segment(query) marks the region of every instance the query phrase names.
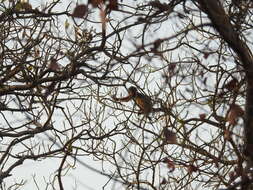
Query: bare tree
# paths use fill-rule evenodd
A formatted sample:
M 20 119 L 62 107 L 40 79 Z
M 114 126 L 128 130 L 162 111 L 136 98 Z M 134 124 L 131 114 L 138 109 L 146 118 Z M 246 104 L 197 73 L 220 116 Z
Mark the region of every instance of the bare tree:
M 252 130 L 253 98 L 253 59 L 251 51 L 252 45 L 252 2 L 248 0 L 226 0 L 222 1 L 195 0 L 145 1 L 89 0 L 86 4 L 67 3 L 59 0 L 38 5 L 31 2 L 14 0 L 1 2 L 0 26 L 0 111 L 1 115 L 0 136 L 0 177 L 1 189 L 21 189 L 26 187 L 25 181 L 7 183 L 6 179 L 16 179 L 15 170 L 28 162 L 32 164 L 44 160 L 48 160 L 57 164 L 58 169 L 51 172 L 52 180 L 47 181 L 47 188 L 65 189 L 64 176 L 76 167 L 84 167 L 108 177 L 109 181 L 104 188 L 113 189 L 123 188 L 130 189 L 252 189 L 253 137 Z M 95 168 L 84 162 L 84 157 L 89 157 L 107 167 Z M 44 189 L 33 179 L 38 189 Z M 84 188 L 79 185 L 76 189 Z

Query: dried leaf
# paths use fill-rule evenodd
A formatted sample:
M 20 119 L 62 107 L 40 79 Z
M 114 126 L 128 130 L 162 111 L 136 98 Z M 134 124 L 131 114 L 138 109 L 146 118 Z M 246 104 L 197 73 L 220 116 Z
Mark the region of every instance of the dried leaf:
M 49 65 L 48 64 L 48 68 L 52 71 L 56 71 L 60 70 L 59 64 L 58 64 L 56 59 L 55 58 L 51 58 L 51 61 Z
M 109 0 L 109 5 L 108 6 L 109 10 L 118 10 L 118 1 L 116 0 Z
M 167 181 L 164 177 L 162 181 L 160 184 L 160 185 L 164 185 L 167 184 Z
M 203 78 L 205 73 L 203 73 L 205 72 L 201 69 L 199 73 L 199 75 Z
M 20 2 L 16 4 L 15 9 L 15 10 L 19 11 L 26 10 L 32 10 L 32 5 L 27 2 Z
M 160 46 L 162 42 L 162 40 L 160 39 L 159 39 L 155 40 L 155 42 L 153 44 L 153 48 L 151 48 L 152 51 L 157 52 L 159 47 L 160 47 Z
M 243 110 L 240 106 L 236 104 L 232 104 L 230 107 L 230 109 L 229 109 L 227 114 L 226 121 L 230 122 L 228 123 L 232 125 L 233 125 L 233 126 L 237 124 L 238 118 L 243 116 L 244 115 L 244 111 Z
M 233 79 L 227 83 L 223 86 L 224 88 L 230 91 L 233 91 L 237 88 L 238 84 L 238 80 L 234 78 L 235 79 Z
M 199 118 L 202 120 L 204 120 L 206 118 L 206 114 L 202 113 L 204 114 L 199 114 Z
M 99 6 L 99 5 L 104 3 L 104 0 L 88 0 L 88 4 L 91 4 L 93 8 L 95 8 Z
M 56 81 L 53 81 L 47 88 L 44 94 L 45 96 L 46 97 L 50 95 L 55 89 L 56 83 Z
M 232 172 L 229 172 L 229 181 L 231 182 L 235 180 L 236 179 L 236 175 L 234 171 L 230 171 Z
M 224 130 L 224 139 L 228 140 L 231 139 L 231 132 L 228 130 Z
M 78 18 L 83 18 L 87 13 L 87 6 L 85 4 L 81 4 L 77 6 L 76 6 L 73 12 L 72 16 Z
M 216 157 L 214 160 L 213 158 L 213 162 L 216 168 L 219 168 L 219 161 Z
M 176 133 L 175 133 L 167 128 L 168 127 L 164 127 L 163 131 L 163 135 L 165 139 L 166 144 L 167 143 L 171 143 L 173 144 L 177 143 L 177 140 Z
M 192 164 L 191 164 L 187 166 L 187 169 L 190 174 L 194 172 L 197 172 L 198 168 Z
M 204 58 L 207 59 L 211 53 L 209 52 L 204 52 Z
M 173 172 L 175 169 L 175 165 L 173 161 L 167 158 L 164 158 L 162 162 L 167 164 L 167 166 L 169 170 L 169 172 Z
M 168 67 L 168 70 L 170 74 L 174 74 L 175 68 L 176 68 L 176 64 L 174 63 L 170 63 Z

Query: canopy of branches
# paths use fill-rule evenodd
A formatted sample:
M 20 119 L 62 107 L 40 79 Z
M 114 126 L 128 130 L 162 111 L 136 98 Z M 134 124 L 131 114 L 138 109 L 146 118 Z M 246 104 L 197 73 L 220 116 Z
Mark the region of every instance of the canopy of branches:
M 71 189 L 85 189 L 85 184 L 97 190 L 96 182 L 79 181 L 85 177 L 80 173 L 74 173 L 72 181 L 64 181 L 75 169 L 90 170 L 108 178 L 108 182 L 104 184 L 104 189 L 215 189 L 251 189 L 253 185 L 252 171 L 253 155 L 253 58 L 251 51 L 253 40 L 253 3 L 249 0 L 191 0 L 166 0 L 142 1 L 112 0 L 66 1 L 60 0 L 49 1 L 2 0 L 0 5 L 0 189 Z M 97 161 L 99 168 L 86 163 L 85 158 Z M 37 171 L 34 166 L 38 163 L 43 163 Z M 51 163 L 55 166 L 51 168 L 46 166 Z M 28 163 L 32 169 L 26 170 Z M 18 172 L 21 168 L 26 174 Z

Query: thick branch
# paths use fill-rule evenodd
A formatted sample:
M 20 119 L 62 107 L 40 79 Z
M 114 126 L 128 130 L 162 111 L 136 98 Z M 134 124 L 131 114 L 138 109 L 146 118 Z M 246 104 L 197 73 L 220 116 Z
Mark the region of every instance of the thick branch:
M 234 30 L 234 26 L 230 22 L 228 15 L 225 12 L 219 0 L 198 0 L 198 2 L 203 11 L 207 14 L 211 21 L 214 27 L 219 33 L 223 39 L 227 42 L 229 46 L 237 55 L 239 57 L 246 74 L 247 84 L 246 104 L 245 109 L 245 123 L 244 127 L 245 137 L 246 152 L 253 162 L 253 151 L 251 150 L 253 146 L 253 88 L 253 57 L 251 52 L 249 48 L 245 42 L 240 38 L 238 33 Z

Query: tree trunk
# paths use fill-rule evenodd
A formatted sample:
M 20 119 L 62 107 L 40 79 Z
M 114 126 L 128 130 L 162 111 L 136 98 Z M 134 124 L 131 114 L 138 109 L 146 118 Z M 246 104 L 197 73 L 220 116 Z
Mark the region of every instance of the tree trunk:
M 234 26 L 231 24 L 228 16 L 222 6 L 219 0 L 198 0 L 201 10 L 207 14 L 213 25 L 220 35 L 228 44 L 231 49 L 236 53 L 240 60 L 241 64 L 245 70 L 247 86 L 246 85 L 246 89 L 245 116 L 244 130 L 245 138 L 245 155 L 248 156 L 250 162 L 248 163 L 253 163 L 253 57 L 251 52 L 249 48 L 246 43 L 240 37 L 238 33 L 234 30 Z M 251 165 L 252 168 L 252 164 Z

